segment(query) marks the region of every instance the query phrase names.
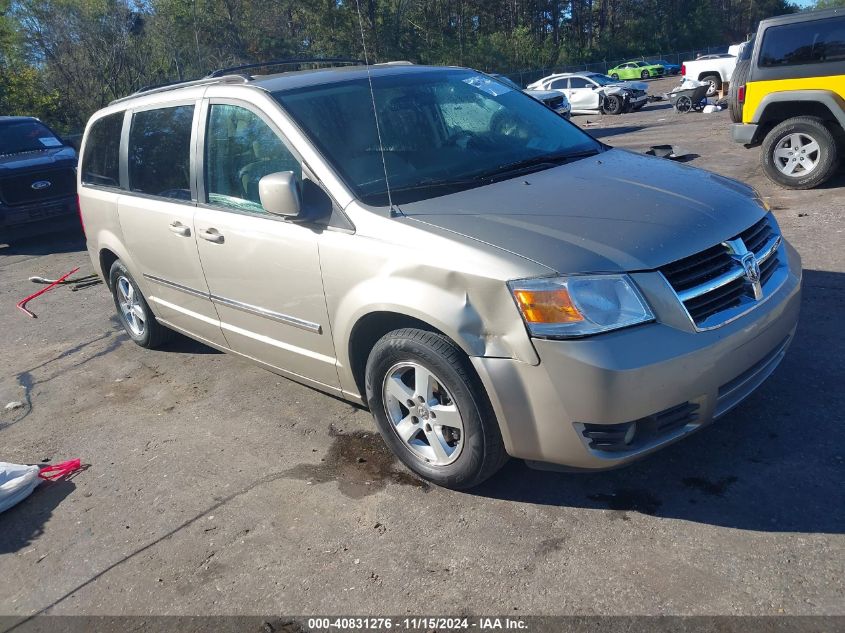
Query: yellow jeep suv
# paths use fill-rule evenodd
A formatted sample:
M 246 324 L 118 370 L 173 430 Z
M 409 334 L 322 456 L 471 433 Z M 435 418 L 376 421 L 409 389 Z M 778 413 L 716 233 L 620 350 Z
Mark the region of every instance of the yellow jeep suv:
M 764 171 L 771 180 L 789 189 L 810 189 L 827 181 L 837 170 L 845 129 L 845 8 L 780 16 L 762 21 L 755 37 L 743 50 L 731 81 L 731 115 L 735 122 L 732 128 L 733 139 L 747 146 L 761 144 L 761 163 Z

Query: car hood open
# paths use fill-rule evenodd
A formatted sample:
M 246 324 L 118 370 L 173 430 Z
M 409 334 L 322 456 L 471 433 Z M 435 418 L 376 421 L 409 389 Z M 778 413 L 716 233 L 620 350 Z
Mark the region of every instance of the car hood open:
M 655 269 L 729 239 L 759 220 L 766 212 L 750 187 L 722 176 L 657 158 L 612 149 L 598 155 L 528 175 L 432 199 L 400 205 L 406 220 L 422 223 L 430 229 L 457 233 L 523 256 L 560 273 L 637 271 Z

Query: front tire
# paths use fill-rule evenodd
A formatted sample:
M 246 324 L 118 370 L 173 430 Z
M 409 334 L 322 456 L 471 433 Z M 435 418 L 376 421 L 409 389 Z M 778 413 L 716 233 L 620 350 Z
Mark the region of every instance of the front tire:
M 648 70 L 643 70 L 641 73 L 641 79 L 643 79 L 645 80 L 650 78 L 650 74 Z
M 834 136 L 821 119 L 814 117 L 794 117 L 783 122 L 775 127 L 766 135 L 761 148 L 761 164 L 766 175 L 774 182 L 788 189 L 810 189 L 821 185 L 833 175 L 839 165 L 839 150 Z
M 441 486 L 456 489 L 467 489 L 479 484 L 494 474 L 507 459 L 498 425 L 487 396 L 466 355 L 442 334 L 411 328 L 390 332 L 379 340 L 371 351 L 366 368 L 366 393 L 368 404 L 384 441 L 405 466 L 421 477 Z
M 173 331 L 163 326 L 157 321 L 134 279 L 121 261 L 117 260 L 113 264 L 109 272 L 109 284 L 113 297 L 118 316 L 128 336 L 139 346 L 150 349 L 155 349 L 173 337 Z
M 617 73 L 613 73 L 611 76 L 612 79 L 616 81 L 620 80 L 619 79 L 619 75 Z
M 622 114 L 625 106 L 623 98 L 617 95 L 608 95 L 605 100 L 604 109 L 607 114 L 616 115 Z

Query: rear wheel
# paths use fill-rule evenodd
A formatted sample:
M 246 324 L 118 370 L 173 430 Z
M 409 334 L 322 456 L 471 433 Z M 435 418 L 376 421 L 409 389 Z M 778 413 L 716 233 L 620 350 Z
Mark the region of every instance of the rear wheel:
M 737 63 L 731 78 L 728 97 L 729 111 L 731 119 L 734 123 L 738 123 L 742 122 L 743 105 L 738 101 L 738 90 L 740 86 L 745 85 L 748 76 L 750 65 L 750 60 L 740 60 Z
M 407 467 L 420 476 L 444 487 L 462 489 L 477 485 L 495 473 L 507 459 L 497 421 L 482 385 L 474 373 L 467 357 L 446 337 L 437 333 L 408 328 L 391 332 L 378 341 L 371 352 L 366 366 L 366 393 L 368 403 L 383 439 L 393 452 Z
M 809 189 L 819 186 L 830 178 L 838 167 L 839 160 L 837 143 L 833 135 L 821 119 L 814 117 L 793 117 L 774 127 L 766 136 L 761 146 L 761 164 L 767 176 L 773 181 L 787 189 Z
M 650 78 L 650 74 L 648 70 L 643 70 L 641 73 L 641 78 L 644 79 L 648 79 Z
M 154 349 L 172 338 L 174 332 L 158 323 L 136 283 L 128 270 L 118 259 L 111 267 L 109 274 L 109 282 L 118 316 L 128 336 L 136 343 L 145 348 Z
M 706 75 L 700 80 L 709 84 L 706 96 L 711 97 L 716 96 L 721 89 L 722 85 L 721 78 L 717 75 Z

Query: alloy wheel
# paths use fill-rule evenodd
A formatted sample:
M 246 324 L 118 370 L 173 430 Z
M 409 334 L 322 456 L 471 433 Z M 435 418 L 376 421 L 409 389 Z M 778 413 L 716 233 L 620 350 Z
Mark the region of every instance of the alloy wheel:
M 125 322 L 127 326 L 135 337 L 140 337 L 144 335 L 146 328 L 146 314 L 141 302 L 139 294 L 126 276 L 119 276 L 116 285 L 118 293 L 118 304 Z
M 431 370 L 416 362 L 403 362 L 395 365 L 386 373 L 382 388 L 384 408 L 394 432 L 415 457 L 428 465 L 445 466 L 452 463 L 459 457 L 464 443 L 465 431 L 462 417 L 454 399 L 442 382 Z
M 803 177 L 813 171 L 819 163 L 821 156 L 821 149 L 819 143 L 810 135 L 803 133 L 794 133 L 786 136 L 778 142 L 774 150 L 774 163 L 778 170 L 785 175 L 792 177 Z

